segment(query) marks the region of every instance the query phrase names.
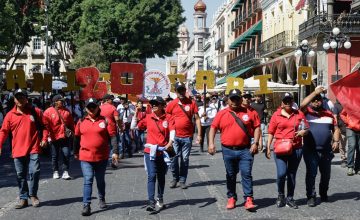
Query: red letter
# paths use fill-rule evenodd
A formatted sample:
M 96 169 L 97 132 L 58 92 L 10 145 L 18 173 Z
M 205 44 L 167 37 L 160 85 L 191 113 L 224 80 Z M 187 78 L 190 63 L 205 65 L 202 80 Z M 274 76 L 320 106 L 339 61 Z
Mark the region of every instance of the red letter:
M 80 92 L 80 98 L 81 100 L 85 100 L 89 98 L 93 98 L 100 99 L 106 94 L 107 94 L 106 82 L 98 82 L 99 77 L 100 73 L 98 69 L 95 67 L 84 67 L 86 68 L 81 68 L 77 70 L 76 75 L 76 80 L 78 85 L 82 87 L 83 87 Z
M 122 94 L 134 94 L 134 95 L 143 93 L 144 75 L 144 68 L 143 64 L 139 63 L 116 62 L 111 64 L 111 90 L 113 93 Z M 126 73 L 129 81 L 125 83 L 124 78 L 126 77 Z M 132 82 L 130 82 L 131 80 L 131 73 L 132 75 Z

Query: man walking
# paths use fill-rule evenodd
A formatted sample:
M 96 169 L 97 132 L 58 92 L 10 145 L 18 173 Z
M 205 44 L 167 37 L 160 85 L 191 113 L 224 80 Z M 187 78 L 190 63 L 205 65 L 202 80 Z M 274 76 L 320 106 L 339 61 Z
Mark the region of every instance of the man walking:
M 188 173 L 189 159 L 190 153 L 192 146 L 192 141 L 194 132 L 193 117 L 195 117 L 195 121 L 197 128 L 198 132 L 197 137 L 197 142 L 201 143 L 201 125 L 200 118 L 198 114 L 198 108 L 195 101 L 185 96 L 186 92 L 186 88 L 184 84 L 178 81 L 175 85 L 176 95 L 177 93 L 177 98 L 170 102 L 166 108 L 166 112 L 171 115 L 171 119 L 175 124 L 175 131 L 174 148 L 176 155 L 172 161 L 171 168 L 173 179 L 170 184 L 170 188 L 176 188 L 178 181 L 181 188 L 186 189 L 187 187 L 186 182 Z M 180 157 L 180 168 L 178 161 Z
M 211 126 L 209 134 L 209 147 L 208 151 L 211 155 L 215 155 L 216 149 L 214 141 L 217 130 L 220 130 L 221 134 L 221 140 L 223 156 L 226 171 L 227 193 L 228 201 L 226 209 L 234 209 L 237 200 L 236 187 L 236 177 L 238 172 L 241 171 L 241 179 L 242 187 L 244 192 L 245 208 L 250 211 L 254 209 L 255 207 L 253 200 L 253 189 L 252 168 L 254 159 L 254 155 L 258 152 L 258 148 L 260 135 L 260 122 L 259 117 L 256 111 L 252 111 L 242 105 L 243 98 L 239 89 L 230 90 L 228 102 L 229 107 L 220 111 L 216 116 Z M 252 138 L 254 138 L 254 143 L 250 143 Z
M 266 152 L 266 148 L 267 140 L 266 136 L 267 132 L 267 120 L 266 122 L 267 112 L 266 105 L 264 102 L 262 97 L 263 95 L 258 94 L 254 96 L 254 102 L 253 102 L 249 105 L 254 109 L 255 109 L 259 116 L 261 123 L 261 136 L 259 144 L 259 149 L 264 151 L 265 152 Z
M 12 155 L 14 161 L 19 189 L 19 201 L 14 208 L 19 209 L 24 208 L 28 206 L 28 198 L 30 197 L 33 207 L 38 207 L 40 204 L 37 194 L 38 190 L 40 175 L 40 167 L 39 154 L 41 150 L 40 147 L 46 146 L 46 132 L 43 128 L 43 115 L 40 109 L 32 106 L 28 103 L 27 91 L 20 89 L 15 91 L 14 98 L 15 106 L 5 117 L 0 133 L 0 155 L 1 153 L 1 148 L 10 133 L 12 134 Z M 28 172 L 29 174 L 29 186 L 28 183 Z

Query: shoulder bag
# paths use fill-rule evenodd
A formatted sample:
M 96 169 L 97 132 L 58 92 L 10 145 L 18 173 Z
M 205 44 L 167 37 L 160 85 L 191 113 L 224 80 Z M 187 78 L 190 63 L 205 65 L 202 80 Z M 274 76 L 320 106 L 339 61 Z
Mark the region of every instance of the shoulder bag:
M 291 155 L 293 150 L 293 143 L 295 136 L 295 127 L 297 119 L 297 116 L 295 116 L 294 123 L 294 137 L 291 139 L 276 139 L 274 145 L 274 153 L 279 156 L 286 155 Z
M 230 113 L 234 118 L 236 122 L 243 131 L 244 131 L 247 136 L 249 140 L 250 145 L 251 144 L 251 140 L 252 138 L 249 133 L 247 129 L 241 119 L 235 115 L 235 113 L 230 111 Z
M 65 128 L 65 137 L 69 138 L 73 136 L 73 131 L 66 126 L 64 119 L 61 115 L 57 109 L 57 108 L 54 107 L 54 108 L 56 111 L 61 121 Z

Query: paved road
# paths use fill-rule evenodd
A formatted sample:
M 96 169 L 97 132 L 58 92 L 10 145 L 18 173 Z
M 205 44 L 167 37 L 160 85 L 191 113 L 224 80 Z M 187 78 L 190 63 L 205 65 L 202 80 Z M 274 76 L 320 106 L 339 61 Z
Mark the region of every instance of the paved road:
M 94 214 L 86 219 L 205 219 L 358 219 L 360 215 L 360 175 L 350 177 L 346 176 L 346 170 L 340 167 L 338 154 L 334 160 L 329 195 L 329 203 L 323 203 L 314 208 L 309 208 L 306 204 L 304 180 L 305 168 L 303 160 L 298 173 L 295 197 L 300 205 L 298 211 L 287 208 L 278 209 L 275 205 L 276 195 L 276 174 L 274 161 L 265 159 L 263 154 L 257 155 L 255 160 L 253 173 L 254 183 L 255 202 L 258 206 L 257 211 L 252 213 L 245 211 L 241 203 L 233 210 L 225 210 L 226 200 L 226 190 L 225 173 L 221 151 L 214 156 L 198 153 L 198 147 L 193 147 L 188 182 L 190 186 L 187 190 L 166 188 L 164 200 L 167 205 L 166 209 L 155 215 L 149 215 L 144 208 L 147 202 L 146 185 L 146 176 L 143 166 L 143 157 L 137 154 L 134 158 L 122 160 L 120 170 L 107 170 L 106 180 L 107 186 L 106 190 L 109 209 L 104 211 L 98 209 L 96 200 L 97 192 L 94 186 L 92 210 Z M 29 207 L 22 210 L 13 210 L 18 192 L 13 163 L 7 154 L 0 157 L 0 219 L 12 220 L 31 219 L 85 219 L 80 216 L 82 205 L 82 177 L 78 161 L 72 161 L 72 174 L 74 179 L 70 181 L 51 179 L 50 162 L 48 158 L 42 158 L 42 172 L 39 193 L 39 197 L 42 203 L 40 208 Z M 242 195 L 241 185 L 239 183 L 237 190 Z M 169 172 L 167 178 L 167 183 L 172 179 Z

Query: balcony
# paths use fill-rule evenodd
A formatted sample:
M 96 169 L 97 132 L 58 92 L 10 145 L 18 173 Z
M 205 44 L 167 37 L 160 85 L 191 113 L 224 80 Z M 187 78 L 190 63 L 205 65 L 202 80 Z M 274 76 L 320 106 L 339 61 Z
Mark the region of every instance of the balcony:
M 351 9 L 352 11 L 356 11 L 360 10 L 360 0 L 353 0 L 352 4 L 351 5 Z
M 252 49 L 240 55 L 234 59 L 229 61 L 228 64 L 228 65 L 230 72 L 233 72 L 238 70 L 244 68 L 254 65 L 259 64 L 260 62 L 260 57 L 256 51 L 255 52 L 255 48 Z
M 268 57 L 272 58 L 283 55 L 284 53 L 295 50 L 297 41 L 295 34 L 295 31 L 284 31 L 267 40 L 263 42 L 262 43 L 259 50 L 262 57 Z
M 309 19 L 303 23 L 299 27 L 299 40 L 308 39 L 306 38 L 315 37 L 319 33 L 330 33 L 335 26 L 339 28 L 344 34 L 360 34 L 360 14 L 348 14 L 344 15 L 334 14 L 332 15 L 319 15 Z
M 215 43 L 215 50 L 219 50 L 223 51 L 224 49 L 224 40 L 223 39 L 225 38 L 219 38 Z

